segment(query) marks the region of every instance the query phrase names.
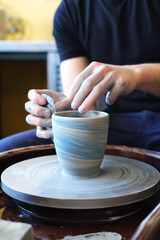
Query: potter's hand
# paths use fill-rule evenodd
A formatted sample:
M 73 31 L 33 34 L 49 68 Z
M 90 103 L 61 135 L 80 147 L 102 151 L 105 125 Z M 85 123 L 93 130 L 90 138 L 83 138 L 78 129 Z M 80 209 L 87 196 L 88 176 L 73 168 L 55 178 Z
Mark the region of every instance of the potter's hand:
M 48 105 L 47 101 L 45 97 L 43 97 L 43 94 L 50 96 L 54 101 L 54 106 L 56 111 L 63 111 L 69 109 L 70 109 L 70 103 L 66 96 L 61 93 L 56 92 L 49 90 L 30 90 L 28 93 L 28 98 L 31 100 L 25 103 L 25 107 L 26 111 L 30 113 L 26 118 L 26 122 L 31 125 L 37 126 L 37 130 L 36 135 L 40 138 L 52 138 L 53 136 L 51 125 L 51 116 L 54 110 L 54 108 L 47 107 Z
M 120 94 L 128 94 L 132 92 L 136 87 L 136 66 L 118 66 L 105 64 L 96 62 L 93 62 L 76 77 L 71 87 L 68 97 L 71 102 L 72 102 L 71 106 L 73 109 L 77 109 L 81 113 L 85 113 L 90 107 L 94 103 L 95 103 L 98 98 L 104 94 L 106 94 L 106 102 L 109 104 L 113 104 Z

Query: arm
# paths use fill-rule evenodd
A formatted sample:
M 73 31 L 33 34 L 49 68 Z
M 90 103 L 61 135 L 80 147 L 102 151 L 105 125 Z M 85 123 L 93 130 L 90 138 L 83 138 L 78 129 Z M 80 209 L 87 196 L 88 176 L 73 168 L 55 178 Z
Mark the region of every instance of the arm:
M 108 104 L 113 104 L 120 94 L 125 95 L 130 93 L 135 89 L 143 91 L 160 96 L 160 64 L 147 64 L 131 65 L 119 66 L 100 63 L 96 62 L 92 62 L 82 73 L 77 76 L 74 82 L 71 87 L 68 97 L 72 103 L 71 106 L 74 110 L 78 108 L 79 112 L 83 113 L 87 111 L 92 104 L 102 95 L 107 93 L 107 100 L 106 98 Z
M 70 89 L 71 85 L 72 85 L 75 78 L 81 72 L 87 67 L 89 63 L 87 58 L 85 57 L 75 57 L 77 58 L 72 58 L 62 61 L 60 65 L 61 75 L 61 79 L 63 88 L 63 92 L 66 96 L 67 95 Z

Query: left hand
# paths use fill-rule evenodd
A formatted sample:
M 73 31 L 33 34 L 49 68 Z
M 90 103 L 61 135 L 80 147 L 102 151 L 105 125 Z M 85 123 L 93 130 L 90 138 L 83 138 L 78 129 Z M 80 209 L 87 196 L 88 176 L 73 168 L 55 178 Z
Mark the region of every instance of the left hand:
M 138 70 L 135 65 L 130 65 L 132 66 L 127 65 L 123 66 L 112 65 L 96 62 L 92 62 L 89 66 L 82 71 L 75 79 L 70 89 L 68 97 L 71 102 L 72 102 L 71 107 L 74 109 L 78 109 L 79 113 L 84 113 L 95 103 L 98 98 L 104 94 L 107 94 L 107 104 L 113 104 L 116 100 L 120 94 L 125 95 L 130 93 L 136 89 L 137 80 L 137 76 Z
M 52 114 L 51 110 L 46 106 L 47 102 L 45 98 L 44 98 L 42 94 L 45 94 L 49 96 L 54 99 L 55 106 L 55 110 L 58 111 L 63 111 L 71 109 L 70 107 L 70 103 L 68 99 L 64 94 L 45 89 L 43 90 L 39 90 L 31 89 L 28 93 L 28 97 L 30 101 L 26 102 L 25 104 L 25 108 L 28 113 L 29 113 L 26 118 L 26 122 L 31 125 L 33 125 L 37 127 L 36 135 L 40 138 L 51 138 L 53 137 L 51 116 Z

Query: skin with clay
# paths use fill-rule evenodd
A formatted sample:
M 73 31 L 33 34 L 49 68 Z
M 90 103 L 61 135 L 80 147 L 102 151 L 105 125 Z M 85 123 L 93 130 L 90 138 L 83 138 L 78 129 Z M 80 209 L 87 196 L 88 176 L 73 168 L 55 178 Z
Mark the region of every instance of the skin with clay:
M 122 66 L 112 65 L 96 62 L 89 63 L 86 57 L 77 57 L 63 61 L 60 66 L 61 70 L 61 76 L 64 94 L 47 90 L 29 90 L 28 95 L 29 100 L 25 105 L 25 109 L 30 113 L 26 118 L 27 123 L 37 127 L 37 136 L 41 138 L 52 138 L 53 136 L 51 126 L 51 110 L 46 107 L 47 101 L 41 94 L 46 94 L 54 99 L 56 111 L 62 111 L 72 109 L 78 109 L 79 113 L 84 113 L 91 109 L 95 109 L 95 103 L 98 98 L 104 94 L 106 94 L 106 102 L 109 104 L 114 104 L 119 95 L 125 95 L 130 93 L 134 90 L 140 90 L 160 96 L 160 64 L 152 63 L 133 65 L 126 65 Z

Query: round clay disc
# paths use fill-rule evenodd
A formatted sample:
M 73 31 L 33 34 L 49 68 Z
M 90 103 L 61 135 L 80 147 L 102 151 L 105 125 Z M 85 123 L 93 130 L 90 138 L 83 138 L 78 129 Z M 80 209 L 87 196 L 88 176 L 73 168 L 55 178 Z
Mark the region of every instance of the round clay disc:
M 157 169 L 148 164 L 134 159 L 117 156 L 105 155 L 99 176 L 91 178 L 83 178 L 70 176 L 63 173 L 56 155 L 51 155 L 49 156 L 37 157 L 17 163 L 9 167 L 3 172 L 1 177 L 2 183 L 2 188 L 6 194 L 17 200 L 31 204 L 55 208 L 78 209 L 91 209 L 121 206 L 137 202 L 145 199 L 153 195 L 160 187 L 160 174 Z

